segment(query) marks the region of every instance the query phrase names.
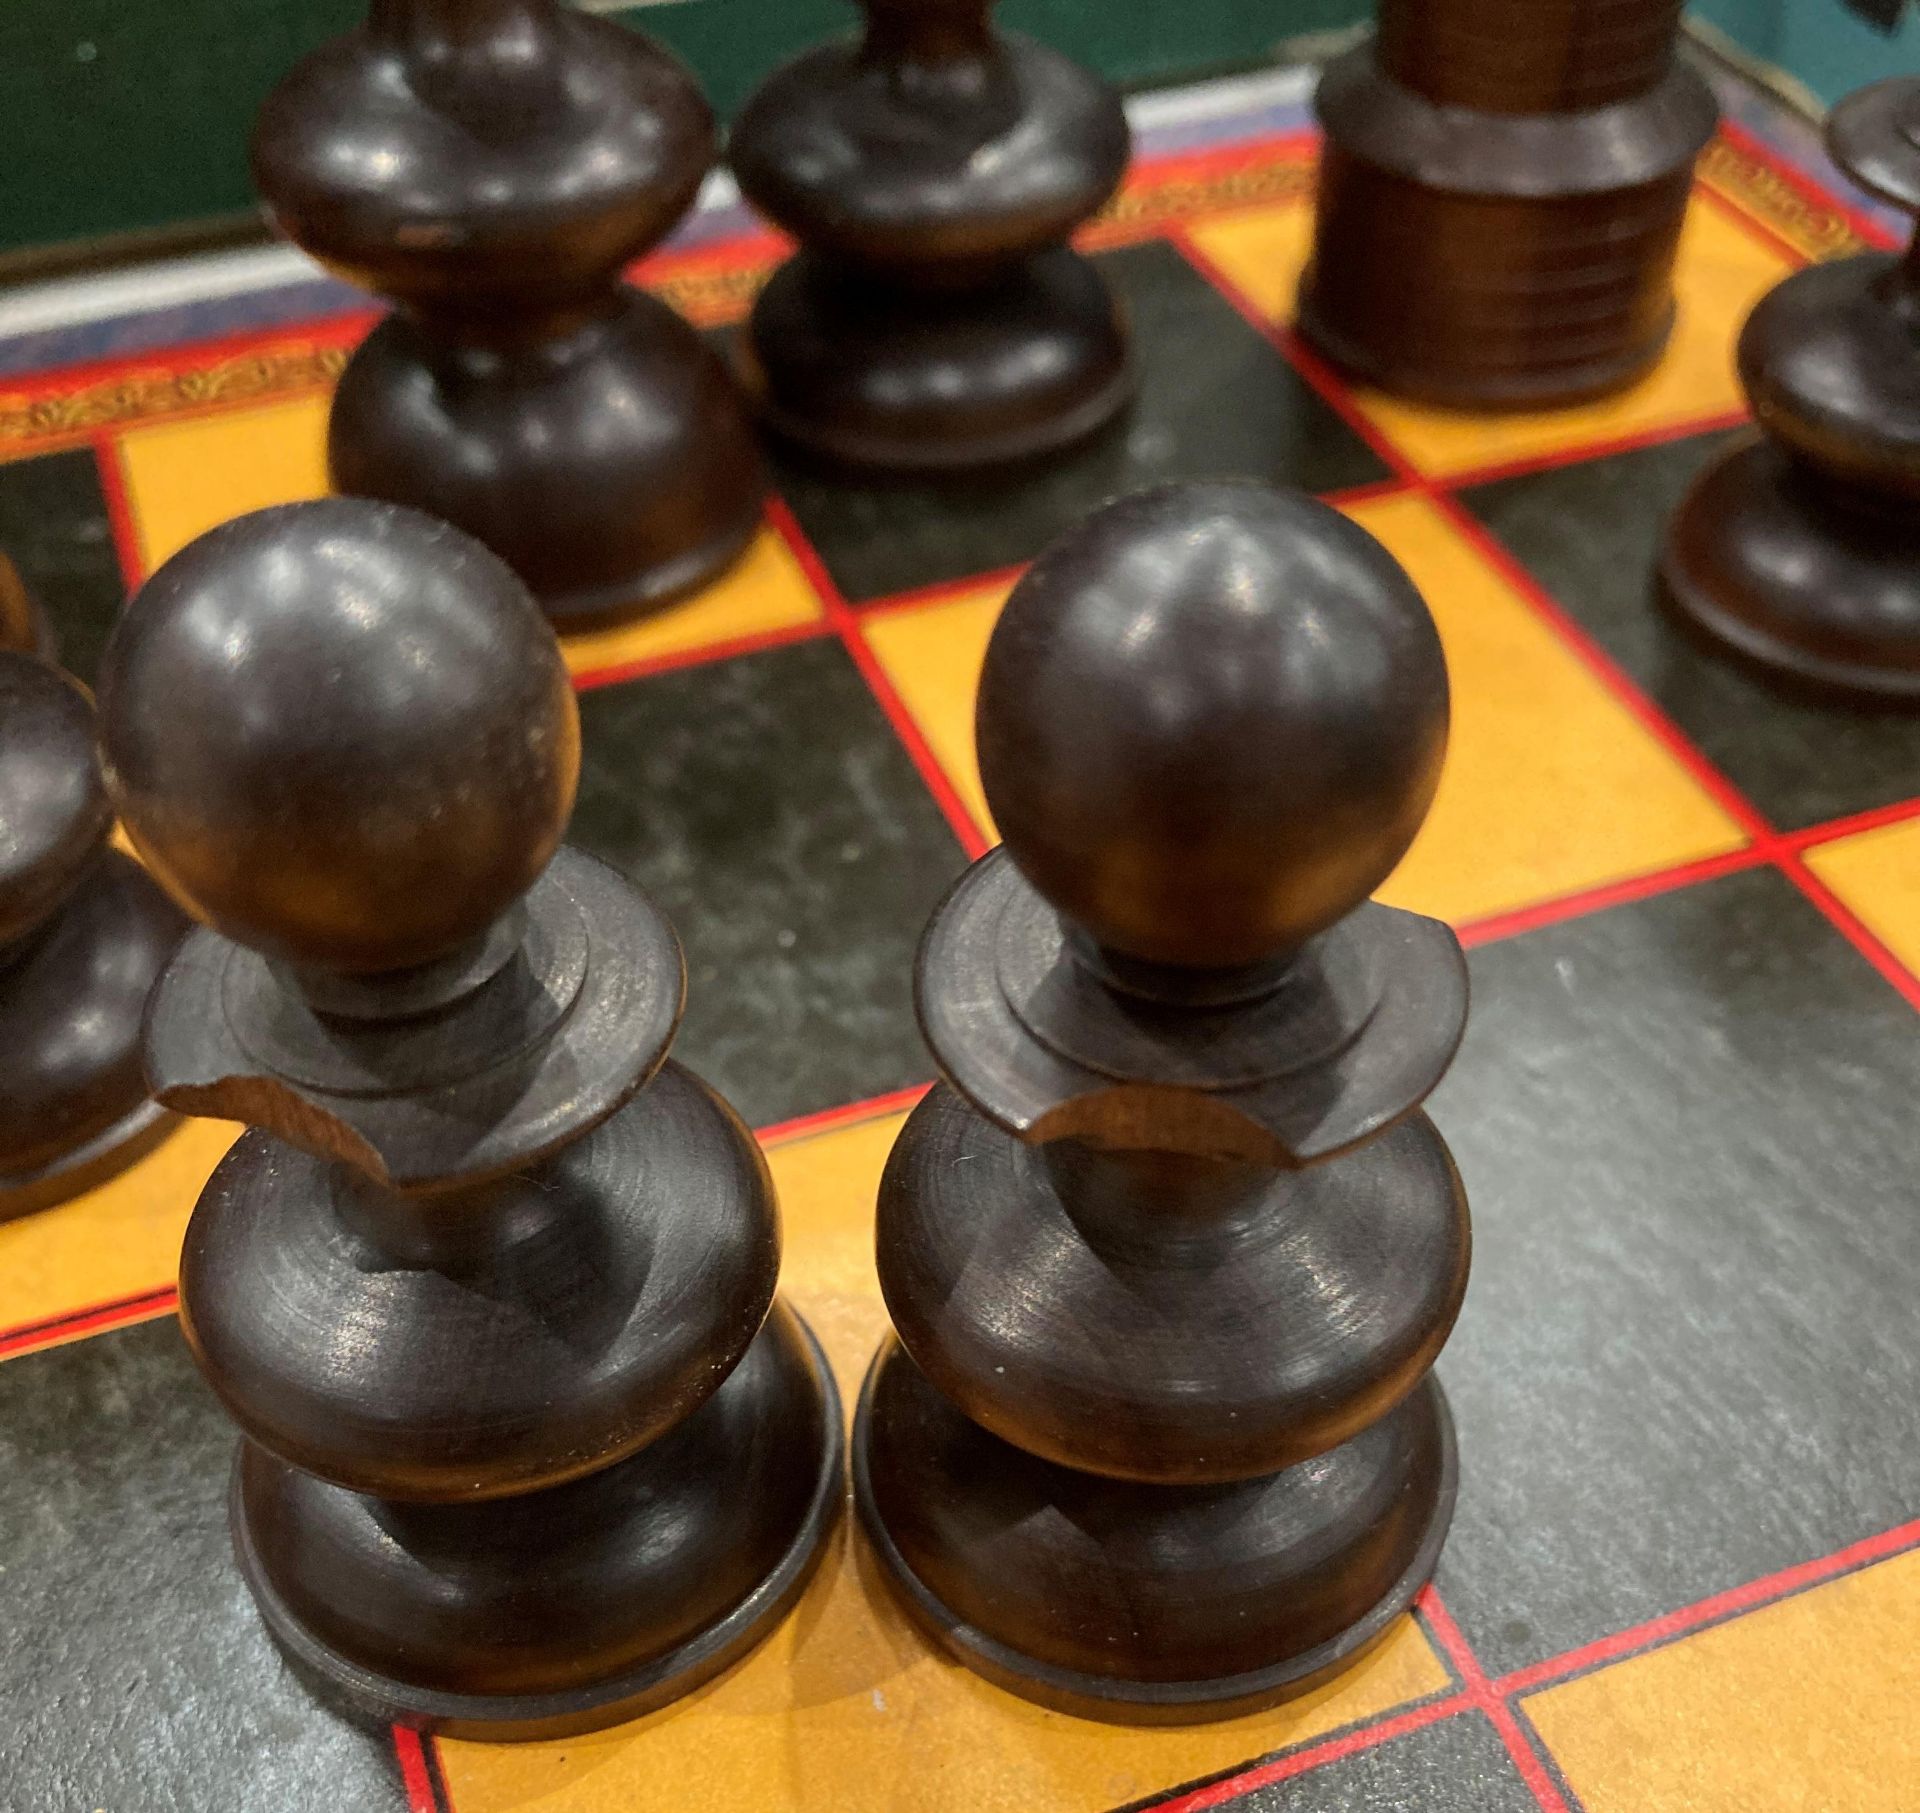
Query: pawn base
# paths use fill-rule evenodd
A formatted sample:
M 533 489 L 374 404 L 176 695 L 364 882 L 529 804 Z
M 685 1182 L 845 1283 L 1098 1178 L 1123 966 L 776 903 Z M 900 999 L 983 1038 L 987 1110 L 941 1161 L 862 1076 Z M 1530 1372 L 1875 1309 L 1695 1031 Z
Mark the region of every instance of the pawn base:
M 151 1101 L 145 1101 L 77 1149 L 31 1173 L 0 1174 L 0 1223 L 67 1202 L 104 1184 L 158 1148 L 180 1124 L 180 1117 Z
M 741 379 L 772 429 L 786 440 L 838 464 L 875 470 L 933 474 L 993 467 L 1057 451 L 1093 434 L 1126 406 L 1134 388 L 1120 304 L 1090 262 L 1063 247 L 1030 258 L 988 288 L 942 293 L 901 290 L 803 251 L 779 270 L 762 293 L 740 347 Z
M 132 858 L 109 848 L 53 921 L 0 969 L 0 1221 L 37 1211 L 92 1189 L 152 1150 L 178 1122 L 150 1098 L 141 1055 L 141 1027 L 146 998 L 188 923 Z
M 764 466 L 745 411 L 719 359 L 678 315 L 649 295 L 622 290 L 597 318 L 549 338 L 478 344 L 438 333 L 431 320 L 392 314 L 360 345 L 342 376 L 329 421 L 329 462 L 334 489 L 420 508 L 476 535 L 515 569 L 559 627 L 574 628 L 651 613 L 706 585 L 739 557 L 758 529 L 765 490 Z
M 1074 1472 L 1023 1452 L 969 1421 L 936 1391 L 898 1344 L 889 1343 L 867 1377 L 852 1442 L 855 1503 L 864 1529 L 910 1616 L 953 1657 L 1008 1692 L 1075 1716 L 1138 1724 L 1177 1725 L 1241 1716 L 1303 1693 L 1356 1663 L 1430 1579 L 1452 1515 L 1457 1483 L 1456 1439 L 1443 1393 L 1429 1376 L 1403 1404 L 1353 1440 L 1297 1468 L 1223 1485 L 1162 1487 Z
M 1661 591 L 1670 610 L 1720 650 L 1797 691 L 1920 709 L 1920 544 L 1914 517 L 1849 509 L 1778 448 L 1759 441 L 1733 449 L 1700 475 L 1673 519 L 1660 562 Z
M 407 1504 L 363 1497 L 291 1469 L 251 1443 L 241 1446 L 230 1510 L 239 1565 L 269 1632 L 294 1670 L 321 1699 L 353 1718 L 481 1741 L 543 1740 L 599 1729 L 660 1708 L 718 1675 L 764 1639 L 795 1604 L 823 1556 L 843 1504 L 842 1421 L 837 1391 L 816 1339 L 795 1314 L 778 1302 L 760 1336 L 714 1397 L 651 1447 L 582 1481 L 521 1497 L 459 1504 Z

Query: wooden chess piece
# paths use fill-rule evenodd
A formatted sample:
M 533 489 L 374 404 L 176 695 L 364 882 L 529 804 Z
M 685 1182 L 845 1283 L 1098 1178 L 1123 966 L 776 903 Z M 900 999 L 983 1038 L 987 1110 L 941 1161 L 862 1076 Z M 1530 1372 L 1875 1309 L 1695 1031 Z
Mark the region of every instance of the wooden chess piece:
M 0 648 L 0 1220 L 38 1209 L 91 1189 L 153 1147 L 174 1122 L 150 1097 L 140 1057 L 141 1021 L 149 991 L 185 929 L 185 920 L 135 862 L 108 843 L 113 821 L 96 761 L 93 704 L 81 684 L 34 654 Z
M 398 305 L 351 357 L 329 420 L 329 463 L 335 489 L 419 506 L 470 531 L 510 562 L 561 626 L 655 609 L 707 583 L 742 552 L 759 523 L 766 477 L 746 412 L 720 361 L 667 305 L 620 282 L 621 268 L 664 236 L 692 202 L 717 149 L 712 114 L 687 72 L 655 43 L 623 26 L 545 0 L 373 0 L 367 24 L 308 55 L 276 88 L 260 112 L 251 148 L 255 182 L 283 231 L 327 266 Z
M 45 613 L 26 586 L 13 560 L 0 550 L 0 649 L 14 649 L 37 653 L 51 661 L 58 661 L 57 645 Z
M 1326 69 L 1315 102 L 1324 131 L 1312 262 L 1301 283 L 1298 325 L 1315 348 L 1366 383 L 1416 399 L 1475 410 L 1564 405 L 1627 386 L 1656 363 L 1674 318 L 1671 274 L 1697 156 L 1716 126 L 1717 108 L 1702 78 L 1676 56 L 1681 0 L 1381 0 L 1376 36 Z
M 1464 1294 L 1470 1246 L 1466 1200 L 1444 1142 L 1418 1107 L 1447 1066 L 1464 1026 L 1467 976 L 1456 939 L 1438 922 L 1365 901 L 1412 841 L 1438 781 L 1448 718 L 1446 671 L 1432 622 L 1404 572 L 1370 536 L 1322 504 L 1258 485 L 1202 482 L 1145 491 L 1100 510 L 1044 553 L 1015 588 L 990 641 L 976 720 L 982 781 L 1006 844 L 971 867 L 934 917 L 916 971 L 920 1019 L 944 1078 L 909 1117 L 883 1174 L 876 1251 L 896 1334 L 869 1373 L 854 1433 L 855 1498 L 868 1534 L 909 1609 L 956 1657 L 1013 1692 L 1086 1716 L 1168 1723 L 1235 1715 L 1302 1690 L 1360 1655 L 1428 1580 L 1451 1514 L 1457 1469 L 1450 1417 L 1430 1370 Z
M 1683 621 L 1721 648 L 1779 680 L 1864 701 L 1920 706 L 1920 234 L 1919 229 L 1903 255 L 1875 250 L 1807 268 L 1785 279 L 1754 308 L 1740 335 L 1737 366 L 1761 434 L 1723 455 L 1697 479 L 1670 524 L 1660 563 L 1663 596 Z M 1908 76 L 1876 83 L 1843 100 L 1830 114 L 1826 137 L 1834 161 L 1867 191 L 1920 217 L 1920 78 Z
M 771 1183 L 755 1141 L 723 1101 L 665 1055 L 681 1011 L 685 969 L 672 927 L 625 877 L 560 842 L 579 773 L 578 715 L 555 640 L 522 585 L 480 544 L 419 512 L 333 498 L 254 513 L 217 528 L 168 561 L 137 595 L 110 648 L 100 696 L 110 785 L 135 843 L 202 919 L 154 991 L 147 1060 L 163 1101 L 250 1124 L 197 1203 L 182 1252 L 181 1312 L 193 1353 L 243 1433 L 230 1504 L 239 1563 L 268 1627 L 296 1668 L 332 1702 L 366 1717 L 481 1738 L 545 1737 L 609 1724 L 689 1692 L 765 1635 L 798 1595 L 834 1523 L 843 1492 L 840 1407 L 813 1337 L 775 1294 L 779 1237 Z
M 1129 160 L 1129 130 L 1117 96 L 1089 72 L 1033 40 L 992 29 L 989 0 L 863 0 L 864 36 L 811 50 L 774 73 L 747 104 L 730 139 L 730 158 L 745 195 L 803 244 L 760 294 L 740 349 L 745 381 L 775 431 L 816 453 L 859 466 L 906 471 L 958 470 L 1046 453 L 1092 433 L 1123 407 L 1131 392 L 1125 324 L 1103 277 L 1065 241 L 1117 188 Z

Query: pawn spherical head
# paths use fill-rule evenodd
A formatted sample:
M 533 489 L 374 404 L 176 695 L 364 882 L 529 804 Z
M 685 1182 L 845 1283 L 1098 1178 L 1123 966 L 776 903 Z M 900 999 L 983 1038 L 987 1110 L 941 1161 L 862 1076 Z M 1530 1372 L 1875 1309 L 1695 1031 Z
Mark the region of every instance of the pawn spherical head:
M 1390 872 L 1417 832 L 1436 788 L 1448 727 L 1448 682 L 1436 629 L 1412 581 L 1378 541 L 1334 510 L 1302 495 L 1248 482 L 1171 484 L 1125 498 L 1096 512 L 1045 551 L 1013 590 L 989 643 L 976 716 L 980 771 L 989 804 L 1013 861 L 1048 902 L 1109 950 L 1137 959 L 1201 969 L 1245 965 L 1284 954 L 1359 905 Z
M 578 714 L 553 632 L 514 573 L 474 539 L 420 512 L 358 499 L 334 498 L 258 511 L 210 531 L 165 563 L 134 598 L 106 656 L 99 696 L 108 789 L 138 850 L 173 895 L 220 931 L 273 957 L 316 968 L 377 972 L 434 960 L 482 933 L 539 876 L 563 834 L 579 772 Z

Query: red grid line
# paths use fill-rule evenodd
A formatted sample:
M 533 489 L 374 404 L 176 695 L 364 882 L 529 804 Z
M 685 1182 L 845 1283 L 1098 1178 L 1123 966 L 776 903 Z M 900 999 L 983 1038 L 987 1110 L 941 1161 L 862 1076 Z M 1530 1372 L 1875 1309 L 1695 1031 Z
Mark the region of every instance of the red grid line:
M 1643 1653 L 1765 1605 L 1780 1603 L 1814 1587 L 1920 1547 L 1920 1519 L 1915 1519 L 1816 1559 L 1785 1568 L 1502 1676 L 1492 1684 L 1495 1692 L 1511 1698 L 1630 1656 Z
M 1485 1711 L 1499 1729 L 1491 1702 L 1511 1702 L 1531 1692 L 1653 1650 L 1764 1606 L 1783 1603 L 1803 1592 L 1920 1547 L 1920 1517 L 1816 1558 L 1791 1566 L 1489 1680 L 1462 1633 L 1430 1585 L 1416 1604 L 1437 1647 L 1460 1677 L 1463 1689 L 1355 1727 L 1151 1805 L 1152 1813 L 1201 1813 L 1270 1783 L 1287 1779 L 1464 1712 Z M 1576 1812 L 1566 1802 L 1566 1792 L 1533 1754 L 1553 1798 L 1543 1804 Z M 1521 1749 L 1533 1753 L 1532 1742 L 1515 1727 Z
M 1774 852 L 1776 865 L 1820 911 L 1828 921 L 1909 1005 L 1920 1011 L 1920 980 L 1807 865 L 1798 852 L 1783 848 Z
M 1492 536 L 1468 515 L 1440 482 L 1427 480 L 1354 405 L 1344 386 L 1291 332 L 1264 320 L 1178 223 L 1159 223 L 1163 232 L 1244 316 L 1281 351 L 1396 476 L 1333 495 L 1341 503 L 1412 490 L 1433 502 L 1546 620 L 1564 642 L 1750 834 L 1751 842 L 1733 852 L 1568 895 L 1467 925 L 1462 936 L 1472 944 L 1768 862 L 1780 868 L 1899 992 L 1920 1009 L 1920 983 L 1805 866 L 1798 853 L 1812 845 L 1920 815 L 1918 798 L 1789 834 L 1778 834 Z M 1528 1690 L 1669 1641 L 1920 1544 L 1920 1519 L 1815 1559 L 1491 1681 L 1433 1588 L 1420 1601 L 1427 1627 L 1463 1683 L 1463 1691 L 1414 1706 L 1160 1803 L 1160 1813 L 1194 1813 L 1464 1712 L 1482 1710 L 1494 1725 L 1537 1802 L 1551 1813 L 1570 1813 L 1567 1800 L 1522 1727 L 1510 1700 Z M 588 687 L 823 634 L 838 634 L 969 854 L 987 845 L 861 634 L 859 621 L 782 503 L 769 514 L 819 595 L 825 620 L 583 674 L 575 683 Z M 0 1352 L 160 1313 L 174 1305 L 168 1288 L 0 1333 Z M 1447 486 L 1471 484 L 1737 424 L 1744 413 L 1677 423 L 1597 447 L 1590 444 L 1453 476 Z M 924 1091 L 916 1087 L 767 1127 L 761 1138 L 782 1144 L 908 1106 Z M 122 570 L 136 584 L 140 562 L 114 436 L 93 436 Z M 441 1813 L 426 1748 L 417 1734 L 395 1728 L 395 1750 L 413 1813 Z M 1884 232 L 1799 176 L 1751 136 L 1730 125 L 1726 135 L 1817 204 L 1841 212 L 1865 239 L 1885 244 Z M 900 610 L 1018 576 L 1014 567 L 897 595 L 868 608 Z M 232 350 L 302 336 L 283 331 L 232 337 Z M 1759 227 L 1729 200 L 1702 184 L 1711 199 L 1749 227 Z M 139 368 L 152 354 L 72 371 Z M 1760 227 L 1768 242 L 1799 263 L 1805 255 Z
M 932 1085 L 928 1083 L 919 1083 L 873 1097 L 796 1117 L 758 1129 L 756 1137 L 763 1146 L 784 1146 L 858 1123 L 879 1118 L 914 1107 Z
M 1920 814 L 1920 801 L 1910 801 L 1786 838 L 1536 580 L 1528 569 L 1461 505 L 1451 488 L 1561 463 L 1550 458 L 1431 480 L 1360 409 L 1343 381 L 1288 328 L 1270 322 L 1182 228 L 1174 227 L 1167 236 L 1252 325 L 1276 345 L 1327 404 L 1368 444 L 1410 492 L 1425 498 L 1552 630 L 1565 646 L 1724 809 L 1749 840 L 1739 850 L 1479 921 L 1463 929 L 1466 943 L 1485 942 L 1561 918 L 1764 864 L 1775 866 L 1910 1005 L 1920 1010 L 1920 982 L 1807 867 L 1800 851 L 1824 838 Z M 1920 1521 L 1761 1582 L 1757 1582 L 1493 1683 L 1432 1586 L 1419 1602 L 1429 1630 L 1465 1685 L 1456 1709 L 1485 1712 L 1543 1813 L 1571 1813 L 1569 1801 L 1512 1703 L 1517 1684 L 1537 1683 L 1593 1661 L 1621 1656 L 1920 1542 Z M 1710 201 L 1761 235 L 1797 267 L 1807 256 L 1752 221 L 1729 199 L 1701 184 Z M 1602 453 L 1736 424 L 1745 414 L 1703 420 L 1598 451 Z M 1214 1805 L 1255 1785 L 1250 1773 L 1204 1791 L 1214 1798 L 1169 1807 Z M 1743 146 L 1823 206 L 1829 199 L 1785 171 L 1757 143 Z M 1565 457 L 1588 460 L 1597 450 L 1584 445 Z
M 1358 1725 L 1240 1772 L 1152 1804 L 1152 1813 L 1200 1813 L 1267 1786 L 1293 1778 L 1346 1757 L 1369 1750 L 1472 1709 L 1474 1703 L 1462 1692 L 1421 1703 L 1370 1723 Z
M 177 1286 L 169 1284 L 137 1294 L 71 1310 L 0 1331 L 0 1359 L 172 1312 L 177 1302 Z
M 709 643 L 701 643 L 602 667 L 584 668 L 572 675 L 572 685 L 579 693 L 689 667 L 714 663 L 835 634 L 834 625 L 825 618 L 775 627 Z
M 442 1803 L 436 1791 L 423 1740 L 419 1732 L 395 1724 L 391 1732 L 393 1746 L 409 1813 L 443 1813 Z
M 879 599 L 849 607 L 864 621 L 870 618 L 937 606 L 966 595 L 1002 586 L 1009 588 L 1021 577 L 1029 563 L 1017 562 L 1006 566 L 956 578 L 945 579 L 887 595 Z
M 1721 192 L 1710 183 L 1703 182 L 1696 185 L 1695 193 L 1719 215 L 1737 228 L 1745 237 L 1797 270 L 1813 262 L 1808 254 L 1770 226 L 1750 214 L 1732 197 Z
M 1471 948 L 1620 905 L 1632 903 L 1725 875 L 1764 865 L 1769 859 L 1767 850 L 1753 842 L 1718 854 L 1627 877 L 1463 923 L 1455 929 L 1463 945 Z
M 1468 542 L 1581 662 L 1744 831 L 1755 859 L 1772 863 L 1907 1003 L 1920 1010 L 1920 981 L 1807 866 L 1798 852 L 1809 839 L 1784 839 L 1751 802 L 1567 612 L 1516 557 L 1459 502 L 1447 484 L 1424 477 L 1364 415 L 1339 377 L 1292 333 L 1263 322 L 1250 302 L 1184 233 L 1173 235 L 1182 250 L 1244 315 L 1278 344 L 1317 393 Z
M 1766 166 L 1773 175 L 1815 207 L 1838 214 L 1868 244 L 1881 249 L 1897 249 L 1898 237 L 1849 200 L 1826 189 L 1821 183 L 1795 165 L 1784 153 L 1735 120 L 1722 118 L 1718 135 L 1739 151 Z
M 836 632 L 969 858 L 976 859 L 992 846 L 931 749 L 864 636 L 857 613 L 848 604 L 826 566 L 801 529 L 784 500 L 774 496 L 769 502 L 768 520 L 782 536 L 820 600 L 828 622 Z
M 1512 477 L 1526 476 L 1560 467 L 1634 452 L 1688 438 L 1747 425 L 1752 418 L 1746 408 L 1738 407 L 1651 425 L 1615 436 L 1549 449 L 1447 474 L 1446 488 L 1458 492 Z
M 108 520 L 109 528 L 122 581 L 129 598 L 137 590 L 147 575 L 124 462 L 116 434 L 104 431 L 91 438 L 95 466 Z
M 1521 1725 L 1510 1702 L 1493 1687 L 1471 1648 L 1444 1605 L 1435 1586 L 1425 1587 L 1417 1604 L 1436 1645 L 1461 1678 L 1468 1702 L 1490 1720 L 1542 1813 L 1574 1813 L 1571 1806 Z
M 1791 849 L 1799 851 L 1903 822 L 1920 815 L 1920 797 L 1902 800 L 1823 822 L 1800 830 L 1781 834 L 1781 842 Z
M 1318 500 L 1338 509 L 1347 510 L 1410 493 L 1409 480 L 1399 476 L 1390 476 L 1382 479 L 1317 494 Z
M 1429 487 L 1428 499 L 1454 530 L 1556 634 L 1558 638 L 1605 687 L 1750 837 L 1761 843 L 1772 839 L 1772 829 L 1754 806 L 1714 765 L 1544 588 L 1515 556 L 1450 493 Z

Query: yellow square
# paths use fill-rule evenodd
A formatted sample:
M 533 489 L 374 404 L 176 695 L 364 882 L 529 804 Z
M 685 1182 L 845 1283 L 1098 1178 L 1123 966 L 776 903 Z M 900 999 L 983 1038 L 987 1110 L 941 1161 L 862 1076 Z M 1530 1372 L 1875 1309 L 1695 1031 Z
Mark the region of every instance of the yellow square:
M 866 640 L 943 771 L 983 832 L 997 840 L 979 777 L 974 746 L 974 704 L 988 640 L 1011 585 L 1002 581 L 945 596 L 936 602 L 871 614 L 862 619 Z
M 317 392 L 291 400 L 136 429 L 119 437 L 118 452 L 142 573 L 148 573 L 200 534 L 237 515 L 275 504 L 324 495 L 327 489 L 325 443 L 329 394 Z
M 774 530 L 763 527 L 740 561 L 694 597 L 661 612 L 631 622 L 562 637 L 562 650 L 571 671 L 578 677 L 618 678 L 623 670 L 710 648 L 716 655 L 734 644 L 751 643 L 822 621 L 822 604 L 787 544 Z
M 1447 652 L 1453 695 L 1453 726 L 1442 787 L 1423 833 L 1381 895 L 1391 902 L 1464 923 L 1737 848 L 1744 835 L 1707 793 L 1432 503 L 1406 495 L 1355 504 L 1348 512 L 1405 563 L 1433 612 Z M 973 704 L 987 640 L 1008 587 L 999 584 L 867 619 L 867 639 L 936 757 L 983 827 L 991 828 L 973 750 Z
M 1676 325 L 1662 361 L 1647 378 L 1622 394 L 1570 409 L 1499 414 L 1453 412 L 1402 402 L 1356 385 L 1351 395 L 1360 410 L 1418 470 L 1429 476 L 1457 476 L 1514 462 L 1642 438 L 1720 419 L 1742 409 L 1744 400 L 1733 366 L 1733 346 L 1750 307 L 1794 266 L 1732 217 L 1732 203 L 1704 199 L 1697 190 L 1683 232 L 1675 271 Z M 1295 202 L 1195 224 L 1189 236 L 1205 256 L 1268 320 L 1291 320 L 1299 277 L 1310 252 L 1312 219 L 1309 205 Z
M 1382 541 L 1407 569 L 1435 617 L 1448 658 L 1453 722 L 1439 794 L 1420 836 L 1380 894 L 1388 902 L 1464 923 L 1724 852 L 1746 841 L 1740 827 L 1433 502 L 1407 495 L 1357 504 L 1347 513 Z
M 1888 1813 L 1920 1805 L 1920 1679 L 1920 1553 L 1910 1552 L 1524 1699 L 1522 1704 L 1588 1813 Z
M 202 1186 L 240 1129 L 225 1121 L 189 1120 L 130 1168 L 71 1201 L 0 1225 L 0 1332 L 68 1315 L 175 1284 L 185 1225 Z
M 1920 973 L 1920 819 L 1908 819 L 1812 847 L 1803 854 L 1807 865 L 1855 914 L 1865 926 L 1907 967 Z
M 119 456 L 143 572 L 149 572 L 194 537 L 240 513 L 325 494 L 327 487 L 325 445 L 328 396 L 318 394 L 269 406 L 249 408 L 134 431 L 120 438 Z M 602 674 L 705 648 L 747 642 L 821 621 L 821 603 L 787 546 L 764 528 L 739 563 L 693 599 L 652 617 L 563 638 L 563 652 L 575 676 Z
M 1329 1687 L 1267 1714 L 1185 1731 L 1111 1727 L 1044 1711 L 1005 1694 L 936 1655 L 896 1611 L 859 1539 L 846 1532 L 796 1614 L 741 1666 L 676 1707 L 603 1734 L 527 1747 L 443 1743 L 440 1762 L 460 1813 L 625 1813 L 640 1807 L 792 1809 L 807 1813 L 1090 1813 L 1201 1777 L 1448 1688 L 1450 1678 L 1411 1618 L 1361 1667 Z M 821 1337 L 849 1395 L 887 1326 L 872 1263 L 872 1208 L 880 1170 L 903 1118 L 897 1113 L 775 1147 L 769 1156 L 780 1188 L 787 1236 L 784 1285 Z

